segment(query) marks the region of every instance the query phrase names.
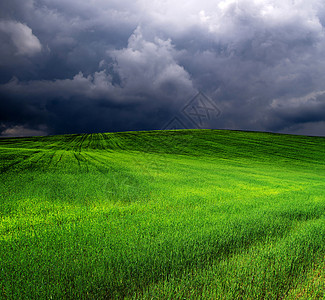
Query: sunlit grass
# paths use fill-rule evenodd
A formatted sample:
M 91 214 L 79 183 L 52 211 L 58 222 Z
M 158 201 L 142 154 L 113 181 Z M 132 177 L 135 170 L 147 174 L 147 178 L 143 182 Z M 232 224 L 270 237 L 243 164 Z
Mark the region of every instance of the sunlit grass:
M 225 131 L 189 130 L 185 131 L 142 132 L 44 137 L 45 138 L 0 139 L 0 298 L 19 299 L 59 299 L 63 298 L 104 299 L 116 298 L 137 299 L 268 299 L 286 298 L 321 299 L 324 295 L 324 285 L 319 283 L 324 276 L 325 234 L 325 138 Z

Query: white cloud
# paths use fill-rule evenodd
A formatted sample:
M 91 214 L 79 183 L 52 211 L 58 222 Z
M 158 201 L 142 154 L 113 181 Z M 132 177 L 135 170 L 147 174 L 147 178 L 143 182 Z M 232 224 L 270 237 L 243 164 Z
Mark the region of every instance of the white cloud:
M 119 50 L 108 51 L 108 54 L 114 58 L 115 63 L 108 66 L 104 59 L 99 62 L 99 71 L 87 76 L 80 72 L 70 79 L 40 80 L 35 80 L 26 82 L 22 82 L 15 77 L 7 83 L 0 86 L 0 91 L 17 96 L 36 97 L 53 97 L 68 98 L 73 96 L 92 99 L 107 99 L 122 102 L 131 99 L 140 99 L 138 94 L 143 94 L 150 95 L 155 98 L 159 98 L 159 96 L 168 97 L 168 93 L 172 92 L 173 96 L 186 97 L 185 95 L 192 94 L 194 91 L 190 76 L 181 65 L 177 64 L 177 57 L 180 53 L 175 50 L 170 40 L 162 40 L 157 38 L 153 41 L 147 41 L 143 36 L 139 27 L 131 36 L 127 47 Z M 121 80 L 120 85 L 113 84 L 113 79 L 111 74 L 107 70 L 108 67 L 112 67 Z
M 177 61 L 177 57 L 180 53 L 174 49 L 170 39 L 164 40 L 155 37 L 153 41 L 147 41 L 143 35 L 140 27 L 138 27 L 129 39 L 127 47 L 119 50 L 108 51 L 108 53 L 115 61 L 114 68 L 122 80 L 122 85 L 130 93 L 138 91 L 145 91 L 158 92 L 167 84 L 172 84 L 177 89 L 186 90 L 192 90 L 193 88 L 190 76 L 186 70 Z
M 325 106 L 325 91 L 320 91 L 316 92 L 313 92 L 307 95 L 301 97 L 288 99 L 284 102 L 283 99 L 275 99 L 272 101 L 270 106 L 274 109 L 282 109 L 284 108 L 289 111 L 290 110 L 298 108 L 300 109 L 304 107 L 307 108 L 312 108 L 316 109 L 321 106 Z
M 40 52 L 42 48 L 41 44 L 39 40 L 33 33 L 31 29 L 26 25 L 19 22 L 11 21 L 0 21 L 0 31 L 5 32 L 9 36 L 17 51 L 16 53 L 20 55 L 24 55 L 31 56 Z

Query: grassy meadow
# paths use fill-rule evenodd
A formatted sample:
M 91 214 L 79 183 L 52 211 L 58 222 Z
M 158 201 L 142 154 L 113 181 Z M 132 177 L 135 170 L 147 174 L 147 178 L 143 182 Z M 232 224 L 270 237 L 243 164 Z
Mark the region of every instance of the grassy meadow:
M 134 132 L 0 139 L 0 299 L 325 299 L 325 138 L 250 132 L 207 130 L 178 130 L 168 131 Z

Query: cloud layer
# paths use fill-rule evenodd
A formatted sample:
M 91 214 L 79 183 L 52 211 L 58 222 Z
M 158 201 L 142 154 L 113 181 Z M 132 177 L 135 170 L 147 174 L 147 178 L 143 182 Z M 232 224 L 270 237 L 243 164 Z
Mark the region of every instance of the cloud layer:
M 256 0 L 194 1 L 109 1 L 99 0 L 88 2 L 77 0 L 66 1 L 58 0 L 13 0 L 9 3 L 0 3 L 0 64 L 2 71 L 0 77 L 0 135 L 19 135 L 36 131 L 52 134 L 59 133 L 159 129 L 176 116 L 187 127 L 196 127 L 182 111 L 198 90 L 211 98 L 221 114 L 216 118 L 207 118 L 205 127 L 272 131 L 316 135 L 325 135 L 325 44 L 325 3 L 319 0 L 303 1 Z

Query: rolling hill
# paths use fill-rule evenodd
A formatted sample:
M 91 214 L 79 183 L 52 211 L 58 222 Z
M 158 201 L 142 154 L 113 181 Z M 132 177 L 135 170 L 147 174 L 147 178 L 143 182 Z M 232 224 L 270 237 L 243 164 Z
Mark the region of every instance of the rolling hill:
M 0 139 L 0 299 L 323 299 L 325 292 L 325 138 L 223 130 L 177 130 L 159 131 L 86 134 L 40 137 Z

